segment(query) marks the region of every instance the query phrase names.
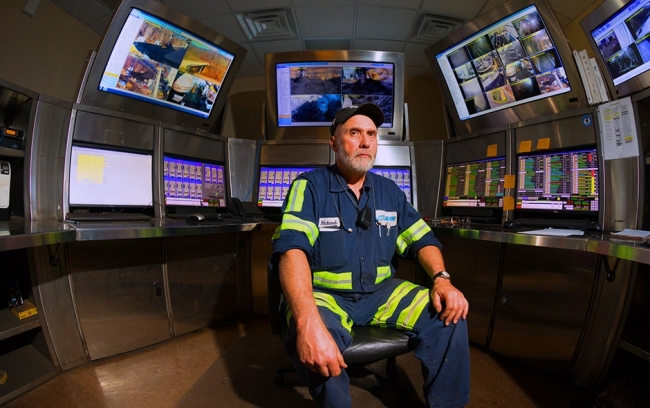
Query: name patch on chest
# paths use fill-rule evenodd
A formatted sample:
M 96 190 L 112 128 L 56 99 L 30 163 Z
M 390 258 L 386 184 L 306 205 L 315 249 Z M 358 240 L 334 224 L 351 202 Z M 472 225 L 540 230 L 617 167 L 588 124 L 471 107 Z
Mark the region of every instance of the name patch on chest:
M 340 228 L 340 219 L 337 217 L 328 217 L 326 218 L 320 218 L 319 221 L 318 227 L 319 231 L 327 232 L 331 232 L 338 231 Z
M 397 225 L 397 212 L 392 211 L 392 212 L 380 210 L 376 210 L 375 216 L 376 218 L 376 222 L 380 225 L 386 227 L 393 227 Z

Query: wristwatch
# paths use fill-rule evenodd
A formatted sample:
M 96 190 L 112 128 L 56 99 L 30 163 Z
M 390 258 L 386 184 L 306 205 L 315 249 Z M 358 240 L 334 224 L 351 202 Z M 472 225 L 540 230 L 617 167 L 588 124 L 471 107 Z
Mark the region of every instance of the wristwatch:
M 441 278 L 448 280 L 451 278 L 449 273 L 443 270 L 438 272 L 432 276 L 432 282 L 435 282 L 436 279 Z

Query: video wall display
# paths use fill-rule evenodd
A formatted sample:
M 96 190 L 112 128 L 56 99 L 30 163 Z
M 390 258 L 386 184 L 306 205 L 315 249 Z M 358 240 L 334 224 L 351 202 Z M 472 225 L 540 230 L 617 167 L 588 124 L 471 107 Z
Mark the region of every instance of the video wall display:
M 599 208 L 598 159 L 598 154 L 595 148 L 589 149 L 573 150 L 520 155 L 518 159 L 518 169 L 516 209 L 521 210 L 540 210 L 568 212 L 578 211 L 597 212 Z
M 442 72 L 461 120 L 466 120 L 480 115 L 570 91 L 570 84 L 562 61 L 549 32 L 537 8 L 533 4 L 491 25 L 435 56 Z
M 503 207 L 503 199 L 505 191 L 504 186 L 506 171 L 505 156 L 483 160 L 451 164 L 446 166 L 445 189 L 443 200 L 443 207 Z
M 405 195 L 409 203 L 413 204 L 412 195 L 412 190 L 411 171 L 409 167 L 405 168 L 387 167 L 383 168 L 379 167 L 380 168 L 372 168 L 370 171 L 375 174 L 382 176 L 391 180 L 395 182 Z
M 108 60 L 99 85 L 99 90 L 163 106 L 203 118 L 209 117 L 222 85 L 235 56 L 179 27 L 140 10 L 134 8 L 126 20 Z
M 638 0 L 630 2 L 608 19 L 594 29 L 590 33 L 602 56 L 608 71 L 615 86 L 637 76 L 650 69 L 650 0 Z
M 390 63 L 376 62 L 333 62 L 320 61 L 314 62 L 281 63 L 276 65 L 278 127 L 307 126 L 330 126 L 336 112 L 343 107 L 371 102 L 379 106 L 384 113 L 385 121 L 382 127 L 392 127 L 394 114 L 394 65 Z
M 164 156 L 163 163 L 163 179 L 165 202 L 165 206 L 216 207 L 225 207 L 227 194 L 225 176 L 225 170 L 223 165 L 192 160 Z
M 258 195 L 258 206 L 267 207 L 281 207 L 292 183 L 299 174 L 315 169 L 312 167 L 272 167 L 262 166 L 260 169 Z

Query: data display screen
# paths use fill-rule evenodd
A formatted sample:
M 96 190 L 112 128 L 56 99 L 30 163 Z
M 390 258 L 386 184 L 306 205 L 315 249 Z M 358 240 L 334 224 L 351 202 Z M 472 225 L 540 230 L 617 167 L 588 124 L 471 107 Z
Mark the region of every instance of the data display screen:
M 405 195 L 409 203 L 413 204 L 412 193 L 413 185 L 412 187 L 411 173 L 411 169 L 402 167 L 376 167 L 370 170 L 373 173 L 384 177 L 390 179 L 395 182 Z
M 546 210 L 562 212 L 584 211 L 589 212 L 597 212 L 599 208 L 598 153 L 595 148 L 588 149 L 520 155 L 518 159 L 518 169 L 516 209 L 527 210 Z
M 165 202 L 165 206 L 214 207 L 226 207 L 226 199 L 227 195 L 225 169 L 223 165 L 190 159 L 186 159 L 164 156 L 163 179 Z
M 445 191 L 443 201 L 443 207 L 503 207 L 504 183 L 506 173 L 505 164 L 505 156 L 477 161 L 466 162 L 446 165 Z
M 315 169 L 312 167 L 280 167 L 262 166 L 260 169 L 258 195 L 258 206 L 263 207 L 281 207 L 292 183 L 299 174 Z

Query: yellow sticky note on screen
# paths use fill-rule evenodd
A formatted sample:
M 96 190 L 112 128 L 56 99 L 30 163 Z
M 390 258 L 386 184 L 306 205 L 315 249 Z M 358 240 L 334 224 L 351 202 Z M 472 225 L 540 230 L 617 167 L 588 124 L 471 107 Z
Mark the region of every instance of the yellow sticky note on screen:
M 493 157 L 497 156 L 498 150 L 498 145 L 496 144 L 492 144 L 487 146 L 487 157 Z
M 514 197 L 510 196 L 505 196 L 503 199 L 503 210 L 506 211 L 514 210 L 515 208 L 515 202 Z
M 531 152 L 532 148 L 532 141 L 530 140 L 526 140 L 520 142 L 518 150 L 518 153 L 524 153 Z
M 537 142 L 537 148 L 538 150 L 549 149 L 550 147 L 550 138 L 539 138 Z
M 505 175 L 504 180 L 504 188 L 506 189 L 510 189 L 515 188 L 515 183 L 516 183 L 515 179 L 515 175 Z

